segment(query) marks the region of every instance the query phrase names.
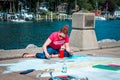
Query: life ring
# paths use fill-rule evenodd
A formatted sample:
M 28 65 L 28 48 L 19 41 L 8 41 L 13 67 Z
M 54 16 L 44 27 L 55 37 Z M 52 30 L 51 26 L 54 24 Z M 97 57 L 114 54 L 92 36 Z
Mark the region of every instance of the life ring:
M 96 15 L 101 15 L 101 11 L 99 9 L 97 12 L 96 10 Z

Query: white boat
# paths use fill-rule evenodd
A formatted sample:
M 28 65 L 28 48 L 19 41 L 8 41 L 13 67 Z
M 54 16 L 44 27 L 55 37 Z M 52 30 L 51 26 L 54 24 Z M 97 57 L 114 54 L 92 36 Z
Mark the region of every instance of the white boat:
M 15 22 L 26 22 L 26 20 L 22 19 L 13 19 L 10 21 Z
M 116 19 L 120 19 L 120 15 L 118 15 L 117 14 Z
M 106 18 L 102 16 L 95 16 L 95 20 L 106 20 Z

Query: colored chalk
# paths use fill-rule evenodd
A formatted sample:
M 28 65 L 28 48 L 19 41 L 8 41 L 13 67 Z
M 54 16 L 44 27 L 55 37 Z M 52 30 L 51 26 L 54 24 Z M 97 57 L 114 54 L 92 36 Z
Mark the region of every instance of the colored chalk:
M 109 64 L 107 65 L 112 66 L 120 68 L 120 64 Z
M 64 75 L 66 76 L 57 76 L 52 79 L 51 77 L 49 80 L 88 80 L 88 78 L 87 77 L 81 78 L 79 78 L 74 76 L 68 75 Z
M 21 74 L 27 74 L 34 71 L 34 69 L 30 69 L 28 70 L 26 70 L 19 73 Z
M 53 78 L 56 80 L 81 80 L 77 78 L 76 77 L 68 75 L 64 76 L 57 76 Z
M 120 70 L 120 68 L 114 67 L 115 66 L 103 65 L 96 65 L 91 67 L 96 68 L 102 69 L 111 70 L 115 71 Z
M 88 57 L 84 55 L 73 55 L 70 57 L 65 58 L 68 59 L 77 59 L 85 57 Z

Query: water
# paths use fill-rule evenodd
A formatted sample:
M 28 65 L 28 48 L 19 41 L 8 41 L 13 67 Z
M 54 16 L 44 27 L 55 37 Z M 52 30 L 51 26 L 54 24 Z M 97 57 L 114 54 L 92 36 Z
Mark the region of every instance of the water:
M 67 24 L 68 24 L 70 28 L 69 30 L 69 34 L 70 34 L 72 27 L 72 25 L 71 20 L 68 20 L 64 21 L 52 21 L 54 22 L 48 21 L 31 22 L 24 23 L 20 23 L 4 22 L 0 22 L 0 49 L 17 49 L 26 48 L 29 44 L 33 44 L 39 46 L 37 47 L 41 47 L 50 34 L 55 31 L 59 31 L 60 28 Z M 97 40 L 99 41 L 105 39 L 109 39 L 120 40 L 120 20 L 112 20 L 110 21 L 96 21 L 95 27 L 95 31 L 97 36 Z
M 105 39 L 109 39 L 120 40 L 120 20 L 108 20 L 106 21 L 96 21 L 96 25 L 95 30 L 97 37 L 98 42 L 99 41 Z
M 41 22 L 36 22 L 20 23 L 4 22 L 0 22 L 0 38 L 1 36 L 0 41 L 0 49 L 19 49 L 27 47 L 29 44 L 33 44 L 39 46 L 37 47 L 41 47 L 50 34 L 55 31 L 59 31 L 59 29 L 62 29 L 60 28 L 67 24 L 70 26 L 70 31 L 71 29 L 71 21 L 52 21 L 54 22 L 49 21 L 45 22 L 47 21 L 39 21 Z

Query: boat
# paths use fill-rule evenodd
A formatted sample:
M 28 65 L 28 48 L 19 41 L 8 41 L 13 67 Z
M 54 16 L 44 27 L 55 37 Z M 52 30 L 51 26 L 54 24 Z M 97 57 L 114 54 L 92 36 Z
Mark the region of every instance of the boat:
M 102 15 L 102 11 L 98 9 L 98 2 L 96 2 L 96 8 L 94 12 L 95 14 L 95 20 L 106 20 L 106 18 Z
M 106 18 L 102 16 L 95 16 L 95 20 L 106 20 Z
M 120 19 L 120 15 L 118 15 L 117 14 L 116 19 Z
M 26 20 L 22 19 L 13 19 L 10 21 L 15 22 L 21 22 L 19 23 L 23 22 L 26 22 Z

